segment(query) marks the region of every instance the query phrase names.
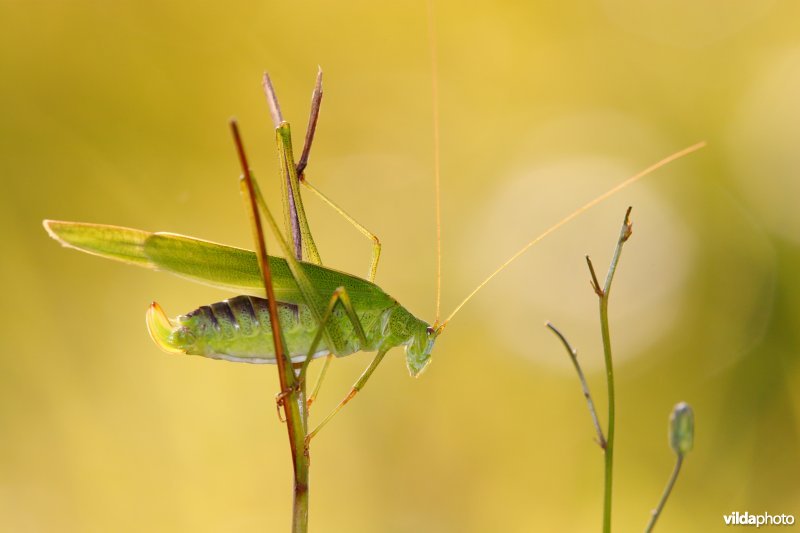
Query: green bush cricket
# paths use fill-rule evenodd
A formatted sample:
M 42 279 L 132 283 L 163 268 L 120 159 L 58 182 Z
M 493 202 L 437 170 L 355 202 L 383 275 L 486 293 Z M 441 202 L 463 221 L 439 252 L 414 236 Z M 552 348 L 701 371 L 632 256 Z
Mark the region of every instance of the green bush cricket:
M 405 346 L 407 367 L 412 376 L 417 376 L 428 366 L 435 341 L 451 320 L 469 300 L 493 278 L 536 243 L 585 211 L 662 166 L 701 148 L 706 143 L 698 143 L 666 157 L 581 207 L 526 244 L 472 290 L 445 320 L 436 319 L 431 323 L 417 318 L 374 283 L 380 252 L 379 240 L 304 180 L 306 185 L 373 241 L 373 254 L 368 279 L 341 272 L 321 265 L 305 215 L 299 190 L 300 179 L 294 161 L 289 124 L 284 122 L 275 130 L 282 175 L 289 175 L 289 185 L 283 194 L 296 208 L 306 261 L 298 260 L 256 187 L 255 197 L 283 251 L 285 257 L 268 257 L 280 325 L 292 363 L 298 367 L 301 381 L 312 358 L 327 356 L 320 379 L 332 357 L 343 357 L 359 351 L 377 352 L 374 358 L 343 400 L 307 438 L 312 438 L 365 384 L 390 348 Z M 255 252 L 171 233 L 155 233 L 123 227 L 85 223 L 44 220 L 44 227 L 51 236 L 65 246 L 103 257 L 156 270 L 166 271 L 193 281 L 237 292 L 240 296 L 199 308 L 171 320 L 155 301 L 147 311 L 147 324 L 152 339 L 165 351 L 239 362 L 275 363 L 275 349 L 261 270 Z M 248 174 L 242 146 L 235 131 L 244 174 Z M 438 203 L 439 176 L 437 160 L 436 182 Z M 318 389 L 321 378 L 309 398 L 310 404 Z M 437 294 L 441 282 L 437 275 Z

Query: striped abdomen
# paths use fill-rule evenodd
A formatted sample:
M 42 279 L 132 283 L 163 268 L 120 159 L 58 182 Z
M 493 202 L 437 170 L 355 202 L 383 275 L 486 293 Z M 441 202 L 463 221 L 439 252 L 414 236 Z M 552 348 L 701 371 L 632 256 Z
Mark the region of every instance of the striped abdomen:
M 156 303 L 151 306 L 147 320 L 151 335 L 159 346 L 169 352 L 203 356 L 240 362 L 263 363 L 275 363 L 274 348 L 267 299 L 243 295 L 202 307 L 170 320 Z M 299 362 L 305 359 L 318 327 L 307 306 L 277 302 L 278 315 L 285 340 L 293 361 Z M 323 337 L 312 357 L 318 357 L 333 352 L 337 355 L 345 355 L 368 347 L 361 347 L 351 325 L 342 312 L 335 312 L 329 331 L 335 335 L 339 349 L 331 350 Z M 359 314 L 369 338 L 375 328 L 369 327 L 377 322 L 375 313 L 366 315 Z

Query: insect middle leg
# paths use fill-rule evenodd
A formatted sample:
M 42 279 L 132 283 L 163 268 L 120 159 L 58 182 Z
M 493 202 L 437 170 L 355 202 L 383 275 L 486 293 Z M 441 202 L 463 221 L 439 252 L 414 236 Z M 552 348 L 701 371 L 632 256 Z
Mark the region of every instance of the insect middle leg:
M 301 175 L 300 182 L 349 222 L 363 235 L 372 241 L 372 255 L 367 279 L 374 283 L 381 251 L 381 244 L 379 238 L 368 230 L 320 191 L 312 185 Z
M 340 301 L 348 318 L 353 325 L 355 332 L 364 347 L 367 343 L 366 335 L 354 309 L 348 294 L 344 287 L 339 287 L 334 292 L 330 300 L 317 332 L 311 344 L 299 374 L 299 381 L 302 382 L 305 378 L 308 366 L 322 338 L 322 335 L 329 322 L 332 318 L 335 307 Z M 318 377 L 312 393 L 307 400 L 307 407 L 312 404 L 318 393 L 333 355 L 329 354 L 326 358 L 324 365 Z
M 361 233 L 372 241 L 372 255 L 368 277 L 369 281 L 374 282 L 381 250 L 379 238 L 364 227 L 326 196 L 307 181 L 305 174 L 312 142 L 314 137 L 323 95 L 322 84 L 322 72 L 320 68 L 317 75 L 315 86 L 312 96 L 311 108 L 304 145 L 301 156 L 294 168 L 297 179 L 305 186 L 355 227 Z M 277 116 L 273 117 L 276 128 L 280 127 L 282 120 L 274 91 L 268 76 L 265 76 L 265 88 L 270 102 L 274 102 L 274 107 L 277 111 Z M 291 153 L 291 139 L 286 137 L 279 147 L 279 151 L 283 150 L 282 155 Z M 305 217 L 304 212 L 298 212 L 298 217 Z M 290 175 L 290 184 L 296 184 Z M 326 368 L 330 361 L 330 357 L 325 362 Z M 299 196 L 296 191 L 292 191 L 293 195 Z
M 381 252 L 381 244 L 378 236 L 374 234 L 348 214 L 340 207 L 315 187 L 306 179 L 304 173 L 299 174 L 300 183 L 316 195 L 350 223 L 363 235 L 372 241 L 372 253 L 368 275 L 368 280 L 374 283 L 376 275 Z M 307 400 L 307 406 L 311 406 L 317 396 L 322 382 L 333 359 L 333 355 L 329 354 L 325 360 L 314 388 Z

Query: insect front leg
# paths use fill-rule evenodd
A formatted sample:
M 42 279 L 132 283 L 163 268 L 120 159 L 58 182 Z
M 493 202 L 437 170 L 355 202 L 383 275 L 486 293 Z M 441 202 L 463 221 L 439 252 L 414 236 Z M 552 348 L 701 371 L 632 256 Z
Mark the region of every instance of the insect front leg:
M 315 385 L 311 393 L 307 399 L 307 406 L 309 410 L 319 392 L 320 388 L 331 362 L 333 358 L 333 354 L 328 354 L 326 357 L 319 375 L 317 378 Z
M 388 351 L 388 349 L 380 349 L 377 353 L 370 364 L 365 370 L 354 384 L 351 389 L 341 402 L 323 420 L 317 427 L 306 436 L 305 443 L 307 449 L 311 439 L 318 434 L 323 427 L 351 400 L 355 397 L 358 392 L 362 389 Z

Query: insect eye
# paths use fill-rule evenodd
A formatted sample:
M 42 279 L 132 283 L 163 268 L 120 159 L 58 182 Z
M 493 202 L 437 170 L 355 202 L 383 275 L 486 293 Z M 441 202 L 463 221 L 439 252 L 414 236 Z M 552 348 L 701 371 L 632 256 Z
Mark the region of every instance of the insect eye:
M 434 333 L 435 329 L 433 327 L 429 326 L 426 329 L 427 334 L 430 335 Z

